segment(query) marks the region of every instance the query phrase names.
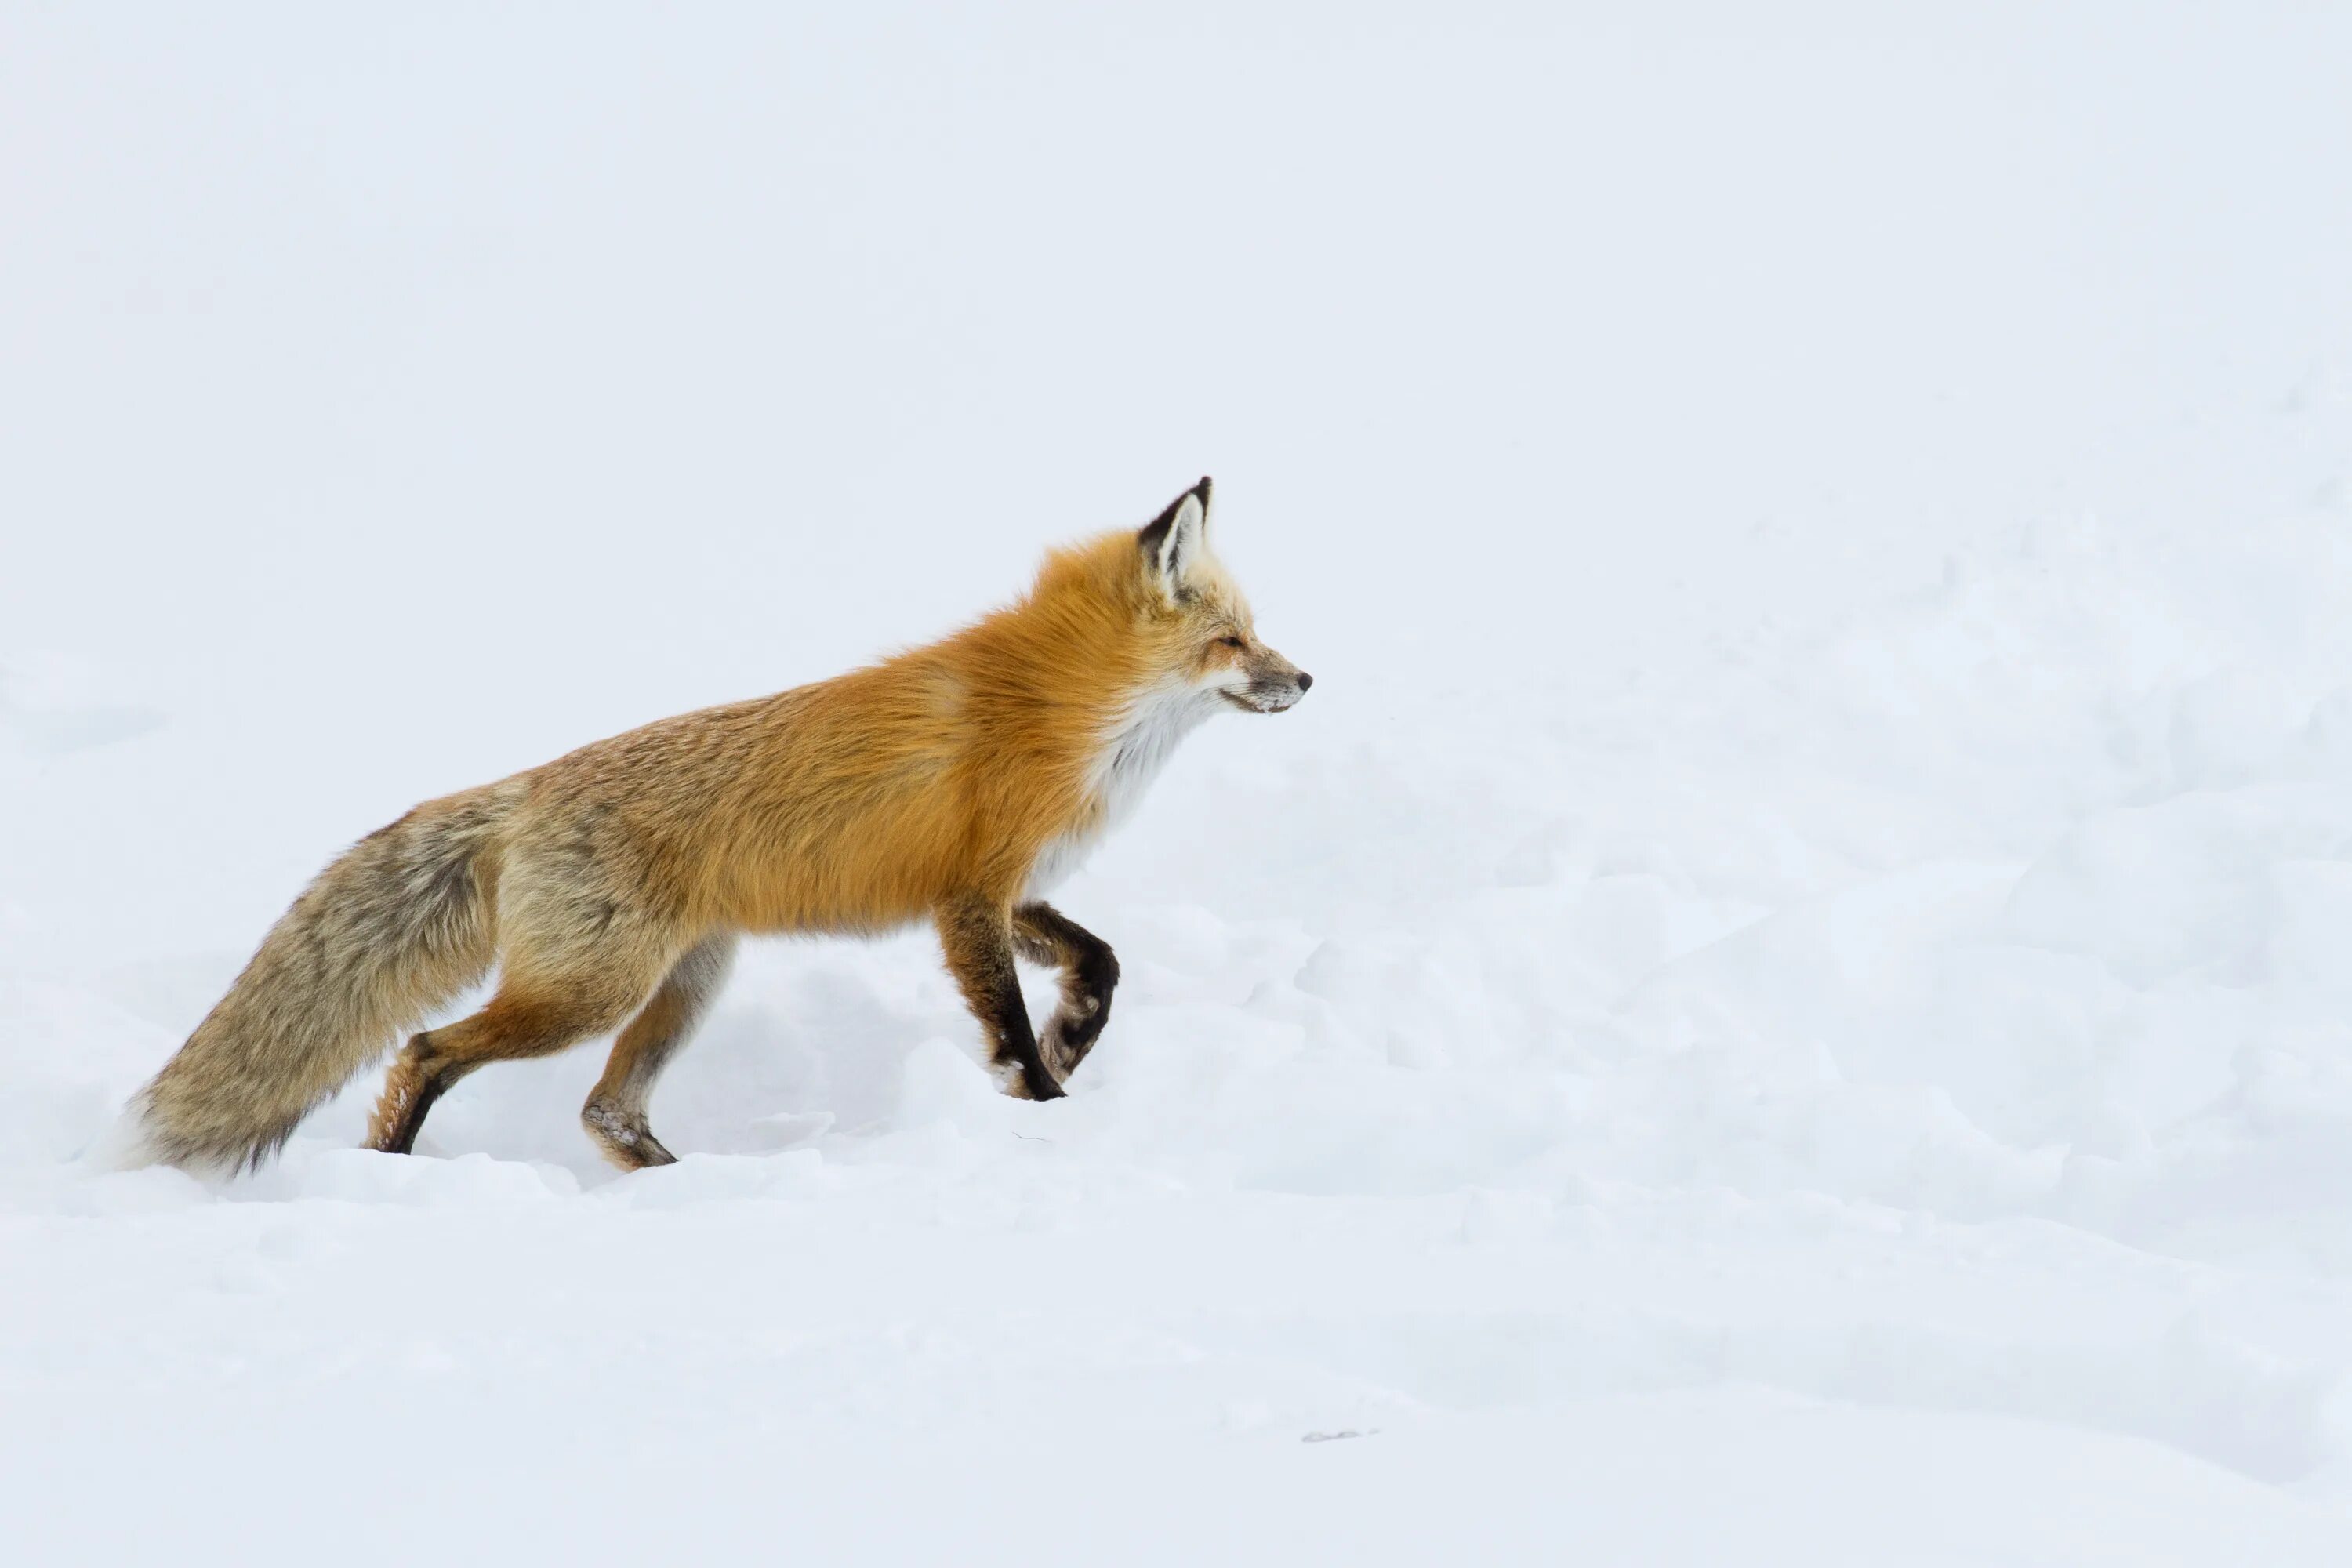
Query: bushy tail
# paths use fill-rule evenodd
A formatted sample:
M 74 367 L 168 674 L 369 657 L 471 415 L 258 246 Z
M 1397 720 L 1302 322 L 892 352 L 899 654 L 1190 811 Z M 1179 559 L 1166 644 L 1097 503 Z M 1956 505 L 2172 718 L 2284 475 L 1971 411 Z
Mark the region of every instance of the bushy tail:
M 493 899 L 499 835 L 513 796 L 500 785 L 431 802 L 358 843 L 320 874 L 278 922 L 228 992 L 128 1109 L 140 1155 L 181 1165 L 226 1169 L 257 1166 L 280 1148 L 304 1117 L 413 1026 L 488 973 L 496 952 Z

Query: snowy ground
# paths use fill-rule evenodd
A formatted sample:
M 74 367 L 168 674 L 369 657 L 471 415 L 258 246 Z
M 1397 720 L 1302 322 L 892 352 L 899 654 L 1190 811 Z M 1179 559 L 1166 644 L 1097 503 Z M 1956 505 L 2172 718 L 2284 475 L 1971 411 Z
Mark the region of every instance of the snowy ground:
M 1979 8 L 1901 34 L 1823 12 L 1761 35 L 1732 13 L 1629 24 L 862 21 L 810 44 L 754 16 L 562 28 L 454 22 L 348 37 L 296 18 L 5 21 L 0 121 L 37 153 L 0 166 L 0 1506 L 13 1558 L 43 1563 L 605 1560 L 996 1563 L 2336 1563 L 2352 1560 L 2352 130 L 2341 22 L 2257 8 L 2208 22 Z M 1046 540 L 1143 517 L 1203 468 L 1263 631 L 1318 679 L 1297 713 L 1213 725 L 1061 901 L 1122 955 L 1118 1019 L 1060 1104 L 997 1099 L 929 940 L 762 946 L 653 1107 L 677 1167 L 615 1177 L 573 1121 L 600 1052 L 488 1072 L 452 1094 L 407 1160 L 354 1149 L 374 1082 L 355 1084 L 259 1176 L 222 1186 L 74 1163 L 333 848 L 406 806 L 658 714 L 820 675 L 1001 597 Z

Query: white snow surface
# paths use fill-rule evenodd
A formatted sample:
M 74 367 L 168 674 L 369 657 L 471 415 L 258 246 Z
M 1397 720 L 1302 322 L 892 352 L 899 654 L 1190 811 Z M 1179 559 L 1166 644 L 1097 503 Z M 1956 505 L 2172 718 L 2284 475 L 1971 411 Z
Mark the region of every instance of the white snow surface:
M 2352 23 L 2325 7 L 1956 6 L 1929 12 L 1672 5 L 1643 13 L 837 8 L 341 15 L 292 7 L 9 8 L 0 25 L 0 1540 L 22 1563 L 507 1562 L 2337 1564 L 2352 1556 Z M 663 714 L 823 676 L 1003 599 L 1047 542 L 1149 517 L 1203 469 L 1220 481 L 1216 536 L 1271 641 L 1318 678 L 1295 712 L 1206 725 L 1056 902 L 1117 946 L 1126 975 L 1108 1037 L 1056 1104 L 998 1097 L 930 938 L 759 943 L 652 1103 L 675 1167 L 615 1175 L 575 1124 L 600 1050 L 488 1070 L 451 1093 L 407 1159 L 360 1152 L 369 1074 L 249 1179 L 100 1170 L 86 1156 L 315 868 L 404 807 Z

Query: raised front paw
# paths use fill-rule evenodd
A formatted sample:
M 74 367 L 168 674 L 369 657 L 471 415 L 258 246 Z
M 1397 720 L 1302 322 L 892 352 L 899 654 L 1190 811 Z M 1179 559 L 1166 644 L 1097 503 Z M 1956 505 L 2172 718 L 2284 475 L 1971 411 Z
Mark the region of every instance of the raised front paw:
M 1059 1010 L 1051 1017 L 1040 1040 L 1040 1053 L 1055 1076 L 1066 1083 L 1101 1037 L 1105 1017 L 1101 1004 L 1095 1003 L 1081 1009 L 1066 1006 Z

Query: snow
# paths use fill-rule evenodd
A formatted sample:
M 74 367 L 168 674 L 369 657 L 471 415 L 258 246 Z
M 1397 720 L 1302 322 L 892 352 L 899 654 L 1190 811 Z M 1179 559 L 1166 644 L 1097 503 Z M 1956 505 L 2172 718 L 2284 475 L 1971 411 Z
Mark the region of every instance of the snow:
M 1909 17 L 1685 5 L 1637 19 L 1466 10 L 1446 21 L 1290 11 L 533 16 L 13 14 L 1 22 L 0 620 L 0 1516 L 26 1563 L 678 1559 L 994 1563 L 2341 1563 L 2352 1545 L 2352 30 L 2314 9 L 1974 6 Z M 1055 900 L 1119 952 L 1117 1016 L 1062 1102 L 1000 1097 L 929 938 L 757 943 L 651 1105 L 676 1166 L 618 1176 L 576 1124 L 600 1051 L 491 1069 L 451 1092 L 407 1159 L 359 1151 L 373 1076 L 318 1114 L 271 1168 L 226 1184 L 89 1157 L 310 871 L 403 808 L 652 718 L 824 675 L 1004 598 L 1047 542 L 1151 515 L 1203 469 L 1218 479 L 1217 539 L 1270 642 L 1317 677 L 1295 712 L 1205 724 Z

